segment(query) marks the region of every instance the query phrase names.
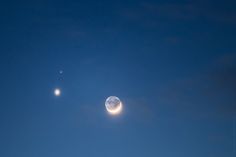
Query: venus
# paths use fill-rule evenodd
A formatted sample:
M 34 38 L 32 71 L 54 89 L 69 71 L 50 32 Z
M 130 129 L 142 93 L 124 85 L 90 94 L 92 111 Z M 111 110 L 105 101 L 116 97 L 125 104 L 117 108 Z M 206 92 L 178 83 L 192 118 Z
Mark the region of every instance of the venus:
M 54 91 L 54 95 L 56 96 L 60 96 L 61 94 L 61 90 L 58 88 L 57 87 Z
M 108 112 L 109 113 L 113 115 L 115 115 L 119 114 L 122 110 L 122 103 L 118 97 L 114 96 L 111 96 L 107 98 L 105 102 L 105 105 L 106 109 Z

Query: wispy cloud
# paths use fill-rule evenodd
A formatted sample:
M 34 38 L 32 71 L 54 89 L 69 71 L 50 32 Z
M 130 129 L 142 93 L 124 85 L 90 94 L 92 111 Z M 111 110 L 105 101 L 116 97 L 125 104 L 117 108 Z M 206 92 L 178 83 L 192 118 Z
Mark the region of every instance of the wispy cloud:
M 129 20 L 143 23 L 144 24 L 150 24 L 150 23 L 154 25 L 154 23 L 157 25 L 163 22 L 171 20 L 173 21 L 176 20 L 194 20 L 201 19 L 219 22 L 236 23 L 236 11 L 229 10 L 225 9 L 222 9 L 218 7 L 213 7 L 214 5 L 203 3 L 170 3 L 162 4 L 152 3 L 144 2 L 146 3 L 141 3 L 137 6 L 139 7 L 132 8 L 128 8 L 122 11 L 121 15 Z
M 198 115 L 207 116 L 211 114 L 215 114 L 219 115 L 230 116 L 234 115 L 236 112 L 236 54 L 229 54 L 224 56 L 223 56 L 216 60 L 214 64 L 210 66 L 207 70 L 196 76 L 183 79 L 179 80 L 174 83 L 170 85 L 164 90 L 163 89 L 161 93 L 158 97 L 162 104 L 166 105 L 173 109 L 177 108 L 181 108 L 183 112 L 190 114 L 197 113 Z

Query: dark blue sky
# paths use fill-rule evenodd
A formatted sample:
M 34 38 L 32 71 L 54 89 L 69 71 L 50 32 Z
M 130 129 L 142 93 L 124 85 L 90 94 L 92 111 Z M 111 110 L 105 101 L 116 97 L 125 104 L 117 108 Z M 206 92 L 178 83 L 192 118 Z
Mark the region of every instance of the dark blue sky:
M 183 0 L 176 1 L 160 0 L 139 0 L 101 1 L 59 0 L 53 1 L 36 0 L 23 1 L 10 0 L 0 2 L 0 68 L 1 72 L 0 83 L 0 157 L 7 157 L 143 157 L 236 157 L 236 8 L 236 2 L 228 0 L 223 1 Z M 104 104 L 106 98 L 111 95 L 116 95 L 121 99 L 124 105 L 124 109 L 121 115 L 114 117 L 107 114 Z M 57 87 L 61 88 L 63 94 L 59 97 L 54 97 L 53 90 Z M 60 70 L 64 71 L 62 75 L 58 74 Z

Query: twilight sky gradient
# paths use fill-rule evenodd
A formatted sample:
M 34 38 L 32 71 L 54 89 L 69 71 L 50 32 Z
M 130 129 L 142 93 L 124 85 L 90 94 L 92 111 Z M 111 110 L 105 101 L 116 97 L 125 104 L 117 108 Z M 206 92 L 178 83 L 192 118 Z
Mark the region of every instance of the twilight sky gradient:
M 111 0 L 96 1 L 63 0 L 9 0 L 0 2 L 0 69 L 1 73 L 0 82 L 0 157 L 7 157 L 236 157 L 236 25 L 236 2 L 232 0 L 219 1 L 215 0 Z M 123 103 L 124 110 L 120 116 L 113 117 L 106 113 L 104 104 L 106 98 L 111 95 L 118 96 Z M 54 97 L 54 88 L 61 88 L 61 97 Z M 58 73 L 63 69 L 63 74 Z

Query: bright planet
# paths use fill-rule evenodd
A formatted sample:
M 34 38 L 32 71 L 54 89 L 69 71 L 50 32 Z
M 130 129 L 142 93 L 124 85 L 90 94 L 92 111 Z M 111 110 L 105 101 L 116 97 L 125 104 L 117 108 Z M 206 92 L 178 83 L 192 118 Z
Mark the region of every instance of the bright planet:
M 54 95 L 56 96 L 60 96 L 61 94 L 61 90 L 58 88 L 57 87 L 54 91 Z
M 114 96 L 111 96 L 107 98 L 105 102 L 105 105 L 106 109 L 108 112 L 109 113 L 113 115 L 117 115 L 117 114 L 121 113 L 122 109 L 122 103 L 118 97 Z

